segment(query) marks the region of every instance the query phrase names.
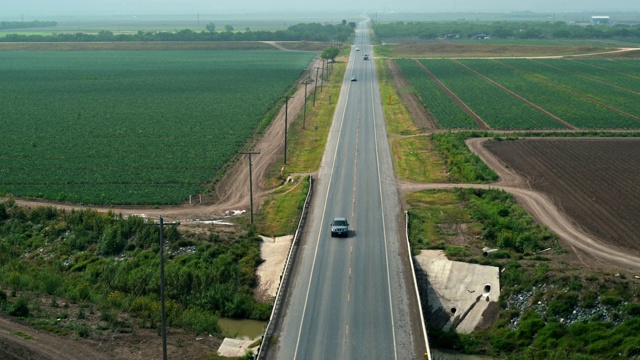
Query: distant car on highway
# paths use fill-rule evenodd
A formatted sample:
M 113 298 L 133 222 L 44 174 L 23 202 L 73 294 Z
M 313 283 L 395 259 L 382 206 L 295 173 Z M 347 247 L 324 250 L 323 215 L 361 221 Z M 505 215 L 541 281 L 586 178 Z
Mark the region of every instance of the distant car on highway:
M 363 56 L 363 60 L 368 60 L 369 57 L 368 54 L 364 54 Z
M 355 49 L 356 51 L 360 51 L 360 50 L 357 46 Z
M 331 237 L 348 237 L 349 230 L 348 226 L 349 226 L 347 219 L 343 217 L 338 217 L 334 218 L 331 224 Z
M 357 81 L 357 80 L 356 76 L 352 76 L 351 79 L 351 81 Z

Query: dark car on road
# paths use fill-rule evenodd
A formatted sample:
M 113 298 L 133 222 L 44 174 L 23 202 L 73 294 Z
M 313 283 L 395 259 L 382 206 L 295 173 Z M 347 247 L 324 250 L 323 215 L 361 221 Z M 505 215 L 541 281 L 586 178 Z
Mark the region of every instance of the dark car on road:
M 348 227 L 349 225 L 346 218 L 341 217 L 338 217 L 334 218 L 331 224 L 331 237 L 348 237 L 349 230 Z

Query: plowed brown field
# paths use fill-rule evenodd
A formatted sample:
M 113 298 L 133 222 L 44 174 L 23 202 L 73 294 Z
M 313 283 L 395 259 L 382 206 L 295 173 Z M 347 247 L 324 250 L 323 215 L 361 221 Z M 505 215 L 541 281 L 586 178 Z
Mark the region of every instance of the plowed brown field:
M 640 254 L 640 139 L 634 138 L 546 139 L 531 138 L 512 141 L 488 141 L 483 145 L 510 168 L 525 177 L 530 188 L 548 194 L 553 200 L 558 208 L 568 215 L 579 227 L 603 241 L 628 253 Z

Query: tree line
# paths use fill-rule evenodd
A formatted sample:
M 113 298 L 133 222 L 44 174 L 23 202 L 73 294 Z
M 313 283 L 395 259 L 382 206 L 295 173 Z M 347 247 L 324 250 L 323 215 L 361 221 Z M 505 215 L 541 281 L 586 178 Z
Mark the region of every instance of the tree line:
M 302 23 L 290 26 L 286 30 L 270 31 L 252 31 L 234 32 L 232 27 L 226 27 L 225 31 L 215 31 L 215 24 L 208 24 L 204 31 L 196 31 L 185 29 L 175 32 L 153 31 L 140 31 L 134 34 L 116 34 L 107 30 L 103 30 L 96 33 L 60 33 L 48 35 L 39 35 L 7 34 L 4 38 L 0 38 L 1 42 L 116 42 L 139 41 L 332 41 L 336 41 L 340 44 L 347 40 L 354 32 L 355 23 L 348 23 L 344 20 L 339 25 L 328 24 L 324 25 L 317 23 Z
M 40 27 L 53 27 L 57 26 L 57 21 L 40 21 L 36 20 L 34 21 L 26 21 L 28 22 L 20 21 L 4 21 L 0 22 L 0 30 L 16 29 L 20 29 Z
M 598 39 L 621 38 L 640 38 L 640 25 L 617 24 L 612 26 L 597 26 L 591 25 L 583 26 L 560 21 L 554 22 L 504 22 L 484 23 L 462 22 L 408 22 L 382 23 L 374 23 L 373 30 L 380 39 L 397 38 L 438 39 L 440 38 L 461 39 L 474 38 L 481 34 L 500 39 L 532 39 L 549 38 L 572 39 Z

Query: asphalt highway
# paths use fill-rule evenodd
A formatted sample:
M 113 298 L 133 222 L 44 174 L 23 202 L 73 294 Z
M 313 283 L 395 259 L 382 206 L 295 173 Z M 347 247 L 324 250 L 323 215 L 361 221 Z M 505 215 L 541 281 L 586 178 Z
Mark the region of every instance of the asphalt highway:
M 358 26 L 325 152 L 317 180 L 312 206 L 300 249 L 297 256 L 281 322 L 277 326 L 277 342 L 269 352 L 269 359 L 423 359 L 424 337 L 420 325 L 420 315 L 417 308 L 404 235 L 403 220 L 385 127 L 373 53 L 366 22 L 361 22 Z M 330 224 L 334 217 L 346 217 L 351 225 L 348 238 L 331 238 Z M 369 60 L 363 60 L 364 53 L 369 55 Z

